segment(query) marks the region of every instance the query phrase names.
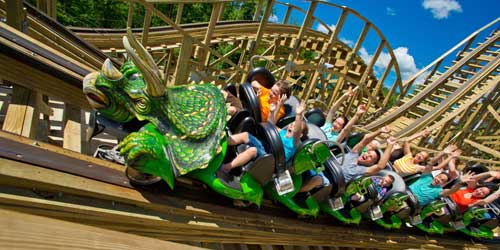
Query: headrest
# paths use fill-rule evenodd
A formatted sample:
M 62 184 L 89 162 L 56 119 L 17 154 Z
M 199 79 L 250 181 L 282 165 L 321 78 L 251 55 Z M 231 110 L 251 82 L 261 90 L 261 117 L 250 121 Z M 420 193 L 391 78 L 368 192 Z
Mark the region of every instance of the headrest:
M 247 83 L 240 85 L 240 99 L 244 108 L 249 111 L 257 123 L 260 123 L 262 119 L 261 118 L 261 111 L 259 102 L 256 94 L 252 87 L 250 83 Z
M 273 86 L 276 81 L 274 77 L 270 71 L 265 68 L 261 67 L 259 67 L 250 71 L 247 78 L 247 83 L 251 83 L 254 80 L 258 81 L 261 85 L 269 89 Z
M 307 123 L 308 127 L 308 138 L 315 138 L 324 141 L 328 140 L 327 136 L 321 128 L 315 124 L 311 123 Z
M 313 124 L 319 127 L 323 126 L 325 124 L 326 118 L 324 114 L 321 109 L 317 108 L 314 108 L 306 112 L 304 116 L 308 122 Z

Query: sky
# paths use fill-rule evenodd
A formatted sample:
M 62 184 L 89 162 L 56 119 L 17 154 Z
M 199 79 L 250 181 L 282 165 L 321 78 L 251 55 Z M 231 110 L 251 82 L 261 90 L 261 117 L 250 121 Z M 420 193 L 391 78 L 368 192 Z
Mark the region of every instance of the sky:
M 332 0 L 331 3 L 346 6 L 357 11 L 361 15 L 365 17 L 381 31 L 392 48 L 398 60 L 403 80 L 411 76 L 479 28 L 500 17 L 500 0 L 356 0 Z M 352 46 L 355 42 L 362 28 L 363 23 L 352 16 L 347 19 L 339 36 L 340 40 Z M 324 21 L 329 26 L 334 27 L 340 14 L 335 8 L 319 4 L 314 15 Z M 380 41 L 374 32 L 370 32 L 362 45 L 359 55 L 366 60 L 370 59 Z M 384 50 L 375 67 L 376 74 L 379 74 L 390 59 Z M 270 21 L 281 22 L 286 9 L 278 6 L 274 10 L 274 14 L 270 17 Z M 294 11 L 289 22 L 301 24 L 305 14 Z M 290 0 L 289 3 L 307 10 L 310 2 L 306 1 Z M 327 31 L 324 26 L 314 22 L 312 27 L 317 30 Z M 499 27 L 500 23 L 487 30 L 482 36 L 488 35 L 492 29 Z M 393 81 L 394 75 L 385 83 Z M 449 61 L 445 64 L 449 66 Z

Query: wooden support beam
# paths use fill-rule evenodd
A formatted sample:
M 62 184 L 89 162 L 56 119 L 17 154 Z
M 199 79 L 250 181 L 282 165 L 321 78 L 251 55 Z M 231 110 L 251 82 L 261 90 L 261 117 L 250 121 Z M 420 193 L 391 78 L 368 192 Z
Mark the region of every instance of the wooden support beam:
M 182 14 L 184 6 L 184 3 L 178 3 L 177 8 L 177 10 L 175 22 L 177 24 L 181 24 L 182 18 Z
M 26 18 L 26 14 L 23 8 L 23 1 L 21 0 L 6 0 L 6 10 L 7 14 L 6 16 L 7 18 L 6 23 L 11 26 L 19 30 L 23 30 L 23 26 L 25 22 Z
M 191 67 L 190 66 L 190 59 L 193 52 L 193 42 L 191 38 L 189 37 L 184 37 L 178 58 L 175 72 L 175 76 L 174 85 L 177 85 L 186 84 L 188 80 L 190 72 Z
M 309 30 L 311 23 L 318 1 L 311 1 L 307 12 L 303 22 L 298 33 L 293 46 L 292 47 L 292 51 L 289 55 L 287 61 L 287 63 L 292 64 L 294 63 L 299 54 L 301 48 L 301 44 L 304 36 L 307 30 Z M 286 79 L 290 74 L 289 70 L 284 70 L 281 77 L 282 79 Z
M 6 131 L 21 135 L 26 137 L 33 138 L 36 136 L 39 119 L 39 115 L 41 108 L 41 103 L 43 103 L 42 96 L 31 90 L 22 86 L 14 85 L 11 101 L 8 107 L 6 115 L 2 129 Z
M 64 109 L 63 118 L 64 129 L 63 140 L 63 148 L 65 148 L 76 152 L 87 153 L 86 150 L 84 122 L 82 122 L 81 116 L 81 110 L 80 108 L 70 104 L 66 104 Z
M 500 116 L 498 112 L 499 111 L 497 111 L 490 105 L 488 105 L 487 108 L 488 110 L 497 122 L 500 123 Z
M 143 25 L 143 29 L 142 38 L 141 42 L 144 47 L 146 47 L 148 40 L 149 33 L 149 29 L 151 24 L 152 14 L 150 9 L 146 9 L 145 12 L 144 20 Z
M 2 242 L 2 248 L 9 249 L 27 250 L 32 249 L 36 246 L 36 249 L 56 250 L 75 249 L 104 250 L 117 249 L 128 250 L 134 250 L 139 248 L 148 249 L 167 249 L 186 250 L 205 249 L 197 247 L 150 238 L 127 233 L 119 232 L 50 218 L 12 211 L 4 209 L 0 209 L 0 224 L 6 225 L 0 228 L 0 242 Z
M 222 12 L 223 6 L 224 8 L 224 3 L 213 3 L 212 8 L 211 17 L 208 24 L 203 42 L 206 46 L 211 46 L 211 42 L 214 30 L 217 22 Z M 195 59 L 196 57 L 199 63 L 199 70 L 203 70 L 203 69 L 207 64 L 209 58 L 207 56 L 208 50 L 207 52 L 204 48 L 198 47 L 195 54 Z
M 464 142 L 474 147 L 475 148 L 487 153 L 493 156 L 494 158 L 499 159 L 500 159 L 500 152 L 483 145 L 475 142 L 468 139 L 464 139 Z

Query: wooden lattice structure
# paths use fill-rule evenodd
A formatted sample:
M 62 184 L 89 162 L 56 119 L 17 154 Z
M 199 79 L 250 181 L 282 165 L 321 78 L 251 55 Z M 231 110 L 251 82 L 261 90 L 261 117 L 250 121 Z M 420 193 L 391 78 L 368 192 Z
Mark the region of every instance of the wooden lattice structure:
M 274 212 L 243 211 L 214 204 L 213 195 L 191 180 L 181 179 L 179 185 L 185 196 L 158 194 L 166 190 L 138 190 L 131 185 L 123 174 L 123 166 L 99 160 L 87 155 L 94 140 L 89 141 L 88 104 L 81 90 L 82 80 L 85 75 L 100 68 L 105 58 L 111 57 L 117 66 L 125 59 L 121 38 L 126 29 L 115 30 L 72 28 L 72 32 L 54 20 L 56 13 L 56 0 L 37 1 L 39 10 L 18 0 L 0 0 L 0 17 L 6 19 L 6 23 L 0 22 L 0 121 L 2 128 L 0 135 L 0 204 L 2 221 L 29 235 L 40 235 L 36 225 L 51 224 L 54 231 L 71 226 L 54 219 L 76 223 L 81 232 L 104 235 L 102 228 L 122 232 L 112 237 L 130 238 L 129 245 L 145 242 L 141 247 L 157 244 L 172 247 L 165 240 L 180 242 L 201 247 L 223 249 L 334 249 L 355 248 L 400 249 L 413 247 L 480 248 L 487 248 L 496 241 L 479 244 L 454 238 L 437 237 L 430 239 L 411 230 L 396 232 L 383 232 L 364 227 L 354 228 L 334 224 L 327 218 L 320 218 L 312 222 L 290 219 L 272 204 L 265 204 L 261 210 Z M 358 104 L 365 103 L 373 115 L 365 117 L 363 129 L 373 129 L 393 122 L 399 136 L 405 136 L 427 125 L 437 129 L 432 143 L 421 142 L 420 146 L 431 150 L 442 148 L 452 137 L 457 142 L 463 142 L 487 154 L 472 152 L 466 156 L 498 168 L 499 135 L 498 60 L 498 31 L 493 32 L 485 41 L 475 44 L 474 35 L 462 42 L 462 50 L 448 70 L 440 73 L 439 67 L 445 55 L 429 66 L 434 67 L 426 80 L 428 87 L 416 87 L 412 94 L 406 95 L 418 75 L 403 83 L 396 58 L 388 41 L 374 24 L 352 9 L 321 1 L 311 1 L 307 10 L 286 3 L 258 0 L 252 20 L 221 20 L 221 12 L 228 1 L 220 0 L 198 1 L 153 1 L 137 0 L 133 6 L 143 5 L 146 11 L 143 27 L 133 30 L 169 77 L 167 84 L 182 84 L 192 81 L 213 81 L 220 85 L 243 82 L 252 66 L 248 59 L 253 56 L 273 62 L 271 68 L 276 76 L 287 79 L 297 86 L 296 95 L 324 109 L 349 88 L 357 87 L 362 90 L 343 107 L 343 113 L 352 114 Z M 207 23 L 181 24 L 183 5 L 202 2 L 213 5 L 211 16 Z M 364 24 L 352 46 L 340 41 L 339 37 L 347 18 L 354 18 Z M 369 32 L 375 33 L 380 42 L 368 63 L 358 55 Z M 332 8 L 340 13 L 336 20 L 322 20 L 314 15 L 317 8 Z M 374 66 L 383 51 L 389 55 L 390 62 L 380 76 L 375 75 Z M 176 4 L 179 11 L 174 18 L 161 13 L 154 4 Z M 286 9 L 280 23 L 268 23 L 271 13 L 278 5 Z M 12 236 L 1 231 L 0 238 L 12 247 L 22 246 Z M 43 216 L 48 218 L 29 217 L 26 224 L 13 222 L 13 218 L 23 218 L 17 212 Z M 304 18 L 298 26 L 290 23 L 292 12 L 303 12 Z M 392 71 L 395 81 L 387 93 L 381 90 Z M 386 108 L 392 96 L 398 94 L 400 105 L 392 109 Z M 168 26 L 150 27 L 153 15 L 163 20 Z M 230 51 L 223 55 L 214 50 L 215 46 L 230 46 Z M 71 243 L 71 239 L 61 238 L 58 245 L 46 245 L 48 249 Z M 477 116 L 484 122 L 481 133 L 475 132 Z M 322 33 L 314 28 L 314 24 L 320 24 L 328 30 Z M 305 58 L 300 55 L 305 51 L 315 54 L 315 58 Z M 44 244 L 35 238 L 26 237 L 29 243 Z M 228 58 L 237 52 L 241 54 L 235 62 Z M 190 246 L 176 245 L 174 249 L 194 249 Z M 216 67 L 220 62 L 230 65 L 223 69 Z M 128 22 L 133 18 L 134 9 L 130 8 Z M 208 194 L 199 202 L 199 193 Z M 95 245 L 95 249 L 106 249 L 107 246 Z M 81 223 L 101 229 L 82 227 Z M 331 30 L 328 24 L 334 24 L 336 28 Z M 61 121 L 53 120 L 59 114 Z M 103 243 L 110 239 L 100 238 Z

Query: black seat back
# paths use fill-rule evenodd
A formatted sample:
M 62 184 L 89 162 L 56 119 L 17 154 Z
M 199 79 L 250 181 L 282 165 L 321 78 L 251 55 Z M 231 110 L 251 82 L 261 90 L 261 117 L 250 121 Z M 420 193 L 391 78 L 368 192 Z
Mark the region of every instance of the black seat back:
M 306 112 L 304 116 L 308 122 L 309 123 L 311 123 L 319 127 L 323 126 L 325 124 L 326 118 L 322 110 L 318 108 L 314 108 Z
M 354 147 L 357 144 L 363 139 L 364 135 L 364 133 L 360 133 L 356 132 L 355 133 L 351 133 L 346 139 L 346 146 L 348 146 L 350 148 Z
M 227 126 L 230 132 L 234 134 L 242 132 L 249 132 L 253 134 L 255 134 L 255 128 L 256 124 L 254 119 L 249 111 L 245 109 L 242 109 L 233 115 L 229 121 L 227 122 Z
M 329 159 L 324 163 L 325 169 L 323 172 L 326 177 L 330 182 L 332 186 L 332 189 L 330 193 L 330 196 L 335 197 L 337 197 L 345 193 L 346 184 L 340 166 L 332 156 L 330 159 Z
M 284 150 L 279 133 L 274 125 L 268 122 L 260 123 L 257 127 L 256 133 L 256 137 L 261 140 L 263 145 L 265 148 L 266 152 L 272 154 L 275 159 L 275 173 L 279 174 L 283 173 L 286 169 L 286 163 Z
M 314 200 L 319 203 L 326 201 L 327 201 L 333 188 L 331 184 L 320 188 L 313 193 L 311 195 Z
M 256 94 L 252 87 L 250 83 L 246 83 L 241 85 L 240 86 L 240 99 L 242 103 L 243 108 L 244 108 L 249 111 L 251 115 L 258 124 L 262 121 L 261 116 L 261 110 L 259 102 Z
M 247 173 L 256 181 L 262 186 L 266 185 L 268 182 L 272 180 L 272 177 L 275 171 L 275 160 L 273 155 L 271 154 L 267 154 L 263 156 L 262 156 L 257 159 L 247 167 L 246 168 Z
M 276 81 L 275 77 L 274 77 L 270 71 L 265 68 L 261 67 L 257 67 L 250 71 L 246 80 L 246 83 L 250 83 L 255 80 L 257 81 L 263 86 L 269 89 L 273 86 Z
M 308 127 L 308 138 L 313 138 L 318 139 L 324 141 L 328 140 L 327 136 L 326 135 L 320 127 L 316 125 L 311 123 L 307 123 Z

